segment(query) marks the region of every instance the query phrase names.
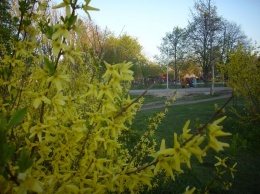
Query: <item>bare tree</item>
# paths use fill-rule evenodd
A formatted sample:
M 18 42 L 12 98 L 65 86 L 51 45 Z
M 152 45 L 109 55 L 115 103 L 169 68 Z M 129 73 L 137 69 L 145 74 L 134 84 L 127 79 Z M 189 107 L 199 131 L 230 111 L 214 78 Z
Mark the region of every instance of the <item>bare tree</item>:
M 174 67 L 174 77 L 175 81 L 178 77 L 178 74 L 177 65 L 179 61 L 183 59 L 186 52 L 187 47 L 186 42 L 186 37 L 187 39 L 186 33 L 186 29 L 179 28 L 178 26 L 173 28 L 172 32 L 170 32 L 166 33 L 165 37 L 163 37 L 161 45 L 157 48 L 159 49 L 162 56 L 164 55 L 166 57 L 173 57 Z
M 243 31 L 242 32 L 241 26 L 237 25 L 235 22 L 231 22 L 226 20 L 222 20 L 222 26 L 221 33 L 219 41 L 221 50 L 221 57 L 220 62 L 224 64 L 226 64 L 227 63 L 229 59 L 227 54 L 233 50 L 238 48 L 240 44 L 245 48 L 249 48 L 251 44 L 251 40 L 249 39 L 248 38 Z
M 191 11 L 192 17 L 191 21 L 189 21 L 189 37 L 192 43 L 192 47 L 195 57 L 196 55 L 197 61 L 202 65 L 203 71 L 204 81 L 207 83 L 209 79 L 209 76 L 210 70 L 213 78 L 214 74 L 215 65 L 214 60 L 216 55 L 213 53 L 215 49 L 214 48 L 218 46 L 218 42 L 219 42 L 217 37 L 221 29 L 221 19 L 218 15 L 216 6 L 212 4 L 212 0 L 198 0 L 194 6 L 194 12 Z M 212 84 L 211 94 L 213 94 L 214 81 Z M 211 70 L 210 69 L 211 66 Z

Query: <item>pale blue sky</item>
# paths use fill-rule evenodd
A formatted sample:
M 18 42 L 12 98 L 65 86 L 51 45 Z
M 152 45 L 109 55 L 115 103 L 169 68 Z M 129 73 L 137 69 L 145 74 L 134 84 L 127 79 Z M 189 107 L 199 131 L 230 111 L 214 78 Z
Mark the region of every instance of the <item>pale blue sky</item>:
M 103 29 L 107 27 L 118 36 L 122 30 L 129 35 L 138 38 L 139 43 L 143 46 L 143 52 L 150 58 L 159 53 L 157 48 L 160 44 L 162 39 L 166 33 L 171 31 L 173 27 L 177 26 L 182 27 L 186 27 L 190 18 L 190 9 L 193 8 L 194 0 L 92 0 L 90 4 L 91 6 L 99 8 L 100 12 L 90 12 L 93 21 Z M 253 41 L 257 41 L 259 46 L 260 40 L 260 0 L 214 0 L 216 7 L 217 5 L 218 14 L 230 21 L 236 22 L 239 25 L 241 25 L 242 29 L 248 37 L 250 37 Z

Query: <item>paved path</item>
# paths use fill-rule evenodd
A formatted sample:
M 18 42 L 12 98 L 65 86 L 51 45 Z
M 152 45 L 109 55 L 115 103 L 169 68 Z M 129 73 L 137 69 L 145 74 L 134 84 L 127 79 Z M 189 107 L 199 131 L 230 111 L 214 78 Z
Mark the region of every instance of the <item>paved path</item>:
M 147 95 L 151 95 L 155 93 L 173 93 L 174 91 L 178 91 L 176 92 L 182 94 L 191 93 L 205 93 L 209 94 L 210 92 L 210 88 L 208 87 L 200 87 L 198 88 L 187 88 L 169 89 L 152 89 L 148 90 Z M 232 89 L 227 87 L 215 87 L 214 90 L 214 92 L 228 91 L 232 91 Z M 129 92 L 130 94 L 134 94 L 138 95 L 143 93 L 146 90 L 130 90 Z
M 210 92 L 210 88 L 205 88 L 201 87 L 203 88 L 189 88 L 169 89 L 151 89 L 147 91 L 146 95 L 154 95 L 160 97 L 164 96 L 167 97 L 171 98 L 172 97 L 174 92 L 176 91 L 177 93 L 175 96 L 176 99 L 180 99 L 184 96 L 189 96 L 190 94 L 192 98 L 174 102 L 171 106 L 189 104 L 199 103 L 221 99 L 228 99 L 231 95 L 232 89 L 227 87 L 216 87 L 214 88 L 214 92 L 222 94 L 220 96 L 216 97 L 211 97 L 203 99 L 193 100 L 192 97 L 193 94 L 203 94 L 208 95 Z M 143 104 L 141 110 L 145 110 L 152 109 L 161 108 L 165 107 L 164 102 L 166 101 L 154 101 L 156 102 L 147 103 Z M 140 95 L 146 90 L 130 90 L 129 93 L 131 94 Z
M 222 99 L 227 99 L 231 97 L 231 93 L 229 94 L 224 94 L 220 96 L 216 97 L 209 98 L 203 99 L 194 100 L 190 99 L 191 100 L 177 101 L 175 102 L 170 105 L 171 106 L 181 105 L 190 104 L 205 102 L 217 100 Z M 159 104 L 161 103 L 157 104 L 155 104 L 155 102 L 144 104 L 143 105 L 141 109 L 141 111 L 146 110 L 152 109 L 161 108 L 165 107 L 164 103 L 161 101 L 163 103 Z

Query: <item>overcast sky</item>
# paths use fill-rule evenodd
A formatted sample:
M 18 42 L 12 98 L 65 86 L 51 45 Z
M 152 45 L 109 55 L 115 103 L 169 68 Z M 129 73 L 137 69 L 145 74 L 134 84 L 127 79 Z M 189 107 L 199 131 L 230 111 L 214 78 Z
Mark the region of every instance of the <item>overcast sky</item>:
M 165 36 L 166 32 L 171 32 L 174 26 L 178 26 L 183 28 L 187 26 L 188 22 L 191 18 L 190 10 L 193 9 L 194 0 L 92 0 L 90 4 L 92 6 L 101 9 L 97 12 L 90 12 L 93 21 L 104 30 L 106 27 L 112 31 L 115 35 L 119 35 L 122 31 L 133 37 L 137 37 L 139 42 L 143 47 L 143 51 L 146 56 L 150 58 L 159 53 L 157 48 L 160 44 L 163 37 Z M 241 26 L 246 35 L 254 41 L 257 41 L 259 46 L 260 40 L 260 0 L 213 0 L 213 1 L 217 7 L 218 14 L 228 20 L 236 23 Z

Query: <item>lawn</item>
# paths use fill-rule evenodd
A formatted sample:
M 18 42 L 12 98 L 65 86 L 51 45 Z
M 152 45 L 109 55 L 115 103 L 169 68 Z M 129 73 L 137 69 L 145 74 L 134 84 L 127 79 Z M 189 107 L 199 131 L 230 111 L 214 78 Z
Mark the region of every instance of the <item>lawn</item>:
M 236 102 L 232 101 L 227 105 L 225 114 L 229 117 L 222 123 L 224 127 L 223 131 L 231 132 L 233 134 L 239 134 L 239 140 L 235 146 L 239 148 L 239 152 L 234 152 L 231 148 L 217 154 L 223 158 L 226 154 L 232 156 L 230 161 L 238 163 L 236 167 L 237 171 L 233 180 L 233 185 L 229 191 L 223 191 L 221 188 L 214 185 L 212 189 L 209 193 L 259 193 L 260 189 L 259 178 L 260 171 L 257 165 L 260 160 L 260 155 L 259 151 L 260 139 L 259 124 L 249 123 L 241 123 L 240 121 L 231 110 L 233 108 L 237 109 L 242 115 L 243 113 L 245 103 L 243 99 L 239 98 Z M 187 120 L 191 120 L 190 127 L 194 131 L 200 122 L 203 124 L 213 116 L 215 111 L 214 107 L 216 103 L 220 106 L 225 103 L 226 99 L 194 104 L 178 105 L 169 107 L 165 118 L 160 125 L 154 137 L 160 145 L 161 140 L 165 139 L 167 147 L 172 146 L 173 142 L 173 134 L 176 133 L 180 134 L 183 126 Z M 151 191 L 147 191 L 144 193 L 180 193 L 184 191 L 186 186 L 194 186 L 203 188 L 212 178 L 214 175 L 214 165 L 217 161 L 215 157 L 216 153 L 212 150 L 204 159 L 204 163 L 201 164 L 194 159 L 192 170 L 187 170 L 185 174 L 180 175 L 175 182 L 170 180 L 165 183 L 161 181 L 158 188 Z M 163 109 L 156 109 L 152 110 L 147 110 L 138 112 L 133 129 L 140 135 L 146 131 L 146 125 L 144 121 L 149 117 L 162 110 Z M 232 137 L 228 137 L 224 139 L 232 145 Z

